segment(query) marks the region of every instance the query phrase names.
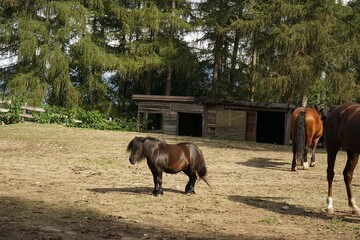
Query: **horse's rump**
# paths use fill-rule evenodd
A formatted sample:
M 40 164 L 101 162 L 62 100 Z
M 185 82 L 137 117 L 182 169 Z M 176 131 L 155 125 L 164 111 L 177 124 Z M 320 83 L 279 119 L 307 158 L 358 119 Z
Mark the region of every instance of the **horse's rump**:
M 319 140 L 323 133 L 323 126 L 321 117 L 318 112 L 316 107 L 309 107 L 305 108 L 300 106 L 299 108 L 295 109 L 292 115 L 291 124 L 291 131 L 293 142 L 293 159 L 292 170 L 296 170 L 296 162 L 299 163 L 300 162 L 304 164 L 304 169 L 307 169 L 307 150 L 311 145 L 312 149 L 312 162 L 311 166 L 315 166 L 315 152 L 316 146 Z

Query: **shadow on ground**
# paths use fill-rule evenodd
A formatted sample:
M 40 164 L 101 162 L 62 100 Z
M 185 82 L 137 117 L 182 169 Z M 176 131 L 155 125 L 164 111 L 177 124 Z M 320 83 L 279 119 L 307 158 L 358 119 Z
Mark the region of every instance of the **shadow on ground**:
M 252 158 L 244 162 L 237 162 L 237 164 L 246 166 L 251 167 L 266 169 L 277 170 L 286 171 L 290 171 L 291 166 L 291 162 L 286 162 L 280 159 L 260 158 Z
M 149 187 L 126 187 L 124 188 L 96 188 L 88 189 L 89 191 L 99 193 L 119 192 L 122 193 L 131 193 L 143 195 L 151 195 L 153 190 L 153 188 Z M 180 193 L 185 194 L 185 192 L 180 190 L 169 188 L 163 188 L 163 191 L 166 192 Z
M 79 209 L 69 206 L 66 208 L 50 205 L 40 201 L 33 201 L 11 197 L 0 196 L 1 207 L 0 210 L 0 239 L 22 240 L 43 239 L 53 239 L 80 240 L 85 239 L 89 240 L 102 239 L 261 239 L 250 236 L 242 235 L 232 236 L 234 235 L 213 234 L 206 236 L 203 232 L 195 233 L 188 233 L 185 228 L 184 231 L 178 231 L 157 225 L 155 226 L 142 223 L 137 223 L 126 218 L 104 215 L 90 209 Z M 100 189 L 95 191 L 105 192 L 114 191 L 134 191 L 130 189 Z M 135 189 L 135 191 L 146 192 L 150 189 Z M 275 238 L 265 238 L 269 240 Z
M 253 207 L 267 209 L 265 210 L 271 211 L 278 214 L 299 216 L 303 217 L 318 218 L 316 219 L 329 220 L 336 216 L 334 215 L 330 215 L 323 211 L 315 211 L 311 209 L 307 209 L 299 206 L 293 205 L 286 203 L 286 198 L 272 197 L 250 196 L 229 196 L 229 200 L 240 203 L 248 205 Z M 343 221 L 355 223 L 360 223 L 360 217 L 351 215 L 349 212 L 338 212 L 336 217 L 340 217 Z

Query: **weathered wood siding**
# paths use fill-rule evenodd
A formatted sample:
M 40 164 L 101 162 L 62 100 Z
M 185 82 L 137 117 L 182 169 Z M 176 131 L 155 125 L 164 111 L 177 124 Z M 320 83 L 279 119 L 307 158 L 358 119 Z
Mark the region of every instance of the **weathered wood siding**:
M 170 102 L 165 102 L 147 101 L 143 101 L 145 102 L 140 102 L 138 105 L 138 112 L 145 113 L 160 113 L 169 112 L 170 110 Z
M 205 129 L 205 137 L 214 137 L 234 139 L 241 140 L 246 140 L 246 111 L 234 110 L 227 108 L 223 105 L 208 105 L 205 116 L 206 116 Z
M 257 112 L 255 111 L 247 111 L 247 120 L 246 127 L 247 125 L 246 134 L 246 140 L 249 141 L 254 141 L 255 143 L 256 139 L 257 121 Z
M 178 113 L 176 112 L 168 112 L 163 114 L 163 133 L 166 134 L 173 135 L 177 135 L 178 133 Z
M 138 102 L 138 113 L 158 113 L 162 114 L 163 121 L 162 126 L 163 126 L 162 133 L 172 135 L 177 135 L 178 133 L 179 118 L 178 113 L 191 113 L 204 114 L 204 105 L 188 103 L 178 102 L 154 101 L 144 101 Z

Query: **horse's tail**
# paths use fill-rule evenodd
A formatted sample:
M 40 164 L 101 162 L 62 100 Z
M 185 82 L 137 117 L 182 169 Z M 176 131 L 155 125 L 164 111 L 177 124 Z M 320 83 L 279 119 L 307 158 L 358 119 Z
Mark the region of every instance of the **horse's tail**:
M 207 175 L 207 169 L 206 167 L 204 158 L 201 151 L 199 151 L 199 155 L 200 157 L 198 166 L 197 171 L 197 173 L 200 179 L 204 180 L 207 185 L 210 186 L 210 185 L 207 180 L 205 176 Z
M 299 113 L 297 122 L 296 143 L 296 160 L 299 164 L 299 162 L 302 158 L 304 153 L 306 137 L 305 124 L 305 118 L 306 112 L 304 111 Z

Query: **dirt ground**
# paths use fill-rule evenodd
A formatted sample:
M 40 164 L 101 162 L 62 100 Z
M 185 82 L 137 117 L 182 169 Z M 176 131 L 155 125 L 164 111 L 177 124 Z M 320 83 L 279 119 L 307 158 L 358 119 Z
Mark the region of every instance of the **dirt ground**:
M 351 214 L 347 204 L 346 194 L 341 172 L 345 163 L 346 153 L 340 153 L 337 160 L 334 188 L 334 204 L 335 212 L 332 216 L 325 213 L 327 191 L 326 172 L 326 154 L 324 149 L 319 149 L 317 156 L 317 165 L 307 171 L 290 172 L 291 147 L 226 140 L 155 135 L 169 143 L 188 141 L 194 142 L 203 151 L 208 170 L 207 178 L 212 187 L 207 186 L 204 181 L 199 181 L 196 186 L 196 194 L 190 196 L 183 194 L 187 178 L 185 174 L 165 174 L 163 179 L 164 195 L 160 197 L 150 195 L 153 187 L 152 176 L 145 162 L 134 165 L 130 164 L 125 149 L 130 140 L 135 136 L 146 136 L 146 134 L 127 132 L 117 132 L 70 128 L 54 125 L 19 124 L 0 127 L 0 239 L 42 239 L 56 240 L 63 239 L 211 239 L 360 239 L 360 217 Z M 352 188 L 356 198 L 360 203 L 360 177 L 356 169 Z

